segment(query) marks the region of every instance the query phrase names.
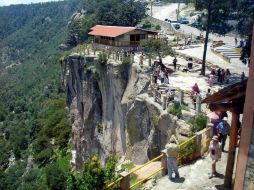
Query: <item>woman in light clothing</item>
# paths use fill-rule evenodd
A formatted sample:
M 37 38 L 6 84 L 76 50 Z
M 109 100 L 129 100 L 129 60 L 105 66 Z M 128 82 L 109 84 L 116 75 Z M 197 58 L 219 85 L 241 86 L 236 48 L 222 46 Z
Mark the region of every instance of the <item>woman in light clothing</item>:
M 212 161 L 212 172 L 210 176 L 209 175 L 209 179 L 210 179 L 217 175 L 218 174 L 216 170 L 216 166 L 217 160 L 218 162 L 221 158 L 221 145 L 220 145 L 218 136 L 213 136 L 211 143 L 210 141 L 209 150 Z

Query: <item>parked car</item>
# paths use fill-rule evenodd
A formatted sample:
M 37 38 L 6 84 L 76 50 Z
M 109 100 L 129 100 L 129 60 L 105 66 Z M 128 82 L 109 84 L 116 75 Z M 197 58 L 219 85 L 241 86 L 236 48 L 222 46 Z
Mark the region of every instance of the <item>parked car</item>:
M 189 20 L 186 18 L 180 18 L 179 21 L 179 23 L 184 24 L 189 24 Z
M 165 22 L 167 20 L 167 22 L 169 22 L 174 28 L 178 30 L 179 28 L 180 30 L 180 24 L 177 20 L 173 19 L 166 19 L 165 18 Z
M 197 28 L 197 29 L 201 29 L 202 28 L 202 24 L 196 21 L 192 23 L 191 26 Z

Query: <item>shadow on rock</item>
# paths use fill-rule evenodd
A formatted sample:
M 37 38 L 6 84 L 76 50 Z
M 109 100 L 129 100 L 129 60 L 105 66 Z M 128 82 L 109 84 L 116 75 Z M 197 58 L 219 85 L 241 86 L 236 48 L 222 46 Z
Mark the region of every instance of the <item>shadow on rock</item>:
M 182 183 L 186 180 L 185 179 L 184 177 L 179 177 L 181 178 L 174 178 L 173 177 L 172 182 L 177 183 Z
M 215 185 L 216 190 L 231 190 L 231 188 L 226 188 L 225 189 L 224 184 L 220 184 L 222 185 Z
M 217 178 L 224 179 L 224 175 L 219 173 L 217 173 L 215 177 Z

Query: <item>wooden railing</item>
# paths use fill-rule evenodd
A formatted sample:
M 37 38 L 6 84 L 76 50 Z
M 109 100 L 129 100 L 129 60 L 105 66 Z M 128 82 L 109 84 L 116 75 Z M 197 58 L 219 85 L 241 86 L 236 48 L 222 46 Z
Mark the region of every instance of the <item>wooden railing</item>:
M 138 46 L 140 43 L 140 41 L 118 41 L 114 40 L 98 39 L 98 38 L 93 41 L 96 43 L 105 45 L 114 46 L 120 47 L 133 46 Z
M 129 172 L 124 172 L 125 174 L 106 186 L 105 189 L 111 189 L 116 185 L 120 186 L 120 190 L 128 190 L 133 188 L 139 185 L 145 181 L 146 181 L 160 172 L 162 172 L 162 175 L 165 175 L 167 172 L 166 154 L 162 152 L 162 154 L 142 165 L 135 168 Z M 204 129 L 193 136 L 179 145 L 179 154 L 177 159 L 178 163 L 182 163 L 182 159 L 186 159 L 186 156 L 193 160 L 199 158 L 207 152 L 212 135 L 213 129 L 213 128 L 209 126 L 209 127 Z M 142 179 L 132 184 L 130 184 L 130 175 L 143 168 L 151 163 L 160 160 L 161 162 L 161 167 L 159 168 L 151 174 L 150 174 Z M 182 151 L 186 151 L 185 150 L 190 148 L 194 144 L 195 148 L 189 153 L 189 155 L 182 154 Z

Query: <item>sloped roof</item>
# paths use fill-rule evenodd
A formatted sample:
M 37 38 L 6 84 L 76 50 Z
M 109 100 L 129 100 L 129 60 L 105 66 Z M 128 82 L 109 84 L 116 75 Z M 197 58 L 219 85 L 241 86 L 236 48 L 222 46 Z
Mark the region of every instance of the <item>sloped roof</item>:
M 246 91 L 247 83 L 247 78 L 246 80 L 239 82 L 222 89 L 210 96 L 206 98 L 201 102 L 209 104 L 209 109 L 212 111 L 218 111 L 216 110 L 225 111 L 233 111 L 236 113 L 243 113 L 244 104 L 245 100 Z
M 229 102 L 234 101 L 245 96 L 247 84 L 247 78 L 246 80 L 230 85 L 222 89 L 210 96 L 206 98 L 201 102 L 203 103 L 210 103 L 225 102 Z
M 97 25 L 91 28 L 92 31 L 88 33 L 89 35 L 98 36 L 112 37 L 116 37 L 124 34 L 134 30 L 137 28 L 133 27 L 127 27 L 111 26 Z

